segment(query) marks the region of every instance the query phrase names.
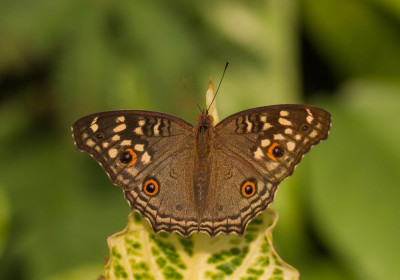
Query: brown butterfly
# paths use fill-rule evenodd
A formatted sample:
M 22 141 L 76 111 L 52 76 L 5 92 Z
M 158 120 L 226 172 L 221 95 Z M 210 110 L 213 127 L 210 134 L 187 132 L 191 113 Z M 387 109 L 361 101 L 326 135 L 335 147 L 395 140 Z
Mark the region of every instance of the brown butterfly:
M 103 112 L 90 115 L 82 118 L 73 124 L 72 129 L 73 136 L 77 149 L 91 155 L 103 168 L 108 175 L 112 183 L 122 188 L 126 199 L 132 208 L 148 219 L 155 231 L 177 232 L 184 236 L 188 236 L 194 232 L 205 232 L 213 237 L 221 233 L 235 233 L 242 236 L 248 223 L 252 220 L 272 202 L 279 183 L 293 172 L 295 167 L 312 146 L 327 138 L 331 123 L 331 115 L 322 109 L 305 105 L 275 105 L 250 109 L 231 115 L 214 126 L 212 117 L 206 109 L 198 116 L 195 128 L 180 118 L 163 113 L 131 110 Z

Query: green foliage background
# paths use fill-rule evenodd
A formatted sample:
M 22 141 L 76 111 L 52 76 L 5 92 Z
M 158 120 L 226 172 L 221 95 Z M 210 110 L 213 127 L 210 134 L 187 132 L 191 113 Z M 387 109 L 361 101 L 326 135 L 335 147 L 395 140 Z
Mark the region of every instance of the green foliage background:
M 109 183 L 108 178 L 92 159 L 75 151 L 69 128 L 77 118 L 93 112 L 118 109 L 142 109 L 160 111 L 179 116 L 193 123 L 198 111 L 179 80 L 183 77 L 199 103 L 203 104 L 209 74 L 218 80 L 227 58 L 231 64 L 218 97 L 218 108 L 222 118 L 243 109 L 277 103 L 307 103 L 323 107 L 334 115 L 330 138 L 307 155 L 291 178 L 282 183 L 273 207 L 281 215 L 274 233 L 275 247 L 282 258 L 300 271 L 302 279 L 398 279 L 400 256 L 400 209 L 399 205 L 400 157 L 400 5 L 398 0 L 325 0 L 203 1 L 191 2 L 179 0 L 161 1 L 90 1 L 63 0 L 19 1 L 1 0 L 0 5 L 0 279 L 93 279 L 101 273 L 108 236 L 124 228 L 129 210 L 120 190 Z

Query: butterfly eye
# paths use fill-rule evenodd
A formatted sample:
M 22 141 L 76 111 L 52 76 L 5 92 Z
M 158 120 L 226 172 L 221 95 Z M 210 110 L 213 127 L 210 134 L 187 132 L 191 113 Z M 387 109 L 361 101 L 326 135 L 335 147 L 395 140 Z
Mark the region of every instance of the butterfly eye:
M 157 194 L 159 190 L 159 187 L 157 181 L 156 181 L 152 179 L 145 181 L 144 184 L 143 189 L 146 194 L 150 196 L 153 196 Z
M 255 183 L 250 181 L 246 181 L 246 182 L 242 184 L 241 191 L 241 192 L 244 197 L 248 198 L 252 197 L 255 193 L 256 192 L 256 188 Z
M 276 161 L 278 159 L 276 158 L 281 158 L 284 154 L 285 151 L 284 150 L 279 144 L 275 142 L 268 148 L 267 156 L 272 159 Z
M 125 164 L 128 168 L 129 167 L 136 163 L 137 159 L 137 155 L 132 149 L 128 148 L 129 149 L 125 149 L 121 155 L 120 158 L 121 163 Z

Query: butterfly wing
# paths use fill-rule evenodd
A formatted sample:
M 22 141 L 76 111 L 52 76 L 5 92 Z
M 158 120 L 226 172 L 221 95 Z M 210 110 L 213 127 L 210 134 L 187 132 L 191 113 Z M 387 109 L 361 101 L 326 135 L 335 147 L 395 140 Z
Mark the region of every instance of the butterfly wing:
M 192 198 L 193 170 L 193 126 L 176 117 L 161 113 L 130 110 L 132 111 L 114 111 L 95 114 L 84 117 L 73 124 L 72 129 L 73 136 L 77 149 L 90 155 L 100 164 L 109 177 L 112 183 L 122 188 L 131 207 L 139 212 L 149 220 L 155 231 L 164 230 L 168 232 L 178 231 L 185 236 L 196 219 L 196 214 L 191 202 Z
M 209 232 L 212 236 L 222 232 L 234 232 L 241 235 L 250 221 L 255 218 L 257 214 L 265 210 L 273 200 L 278 185 L 283 179 L 292 174 L 296 166 L 304 155 L 311 147 L 327 137 L 331 122 L 331 117 L 329 113 L 316 107 L 299 105 L 276 105 L 246 110 L 230 116 L 222 121 L 215 127 L 214 150 L 212 157 L 212 174 L 210 180 L 210 193 L 207 198 L 207 208 L 203 215 L 203 230 Z

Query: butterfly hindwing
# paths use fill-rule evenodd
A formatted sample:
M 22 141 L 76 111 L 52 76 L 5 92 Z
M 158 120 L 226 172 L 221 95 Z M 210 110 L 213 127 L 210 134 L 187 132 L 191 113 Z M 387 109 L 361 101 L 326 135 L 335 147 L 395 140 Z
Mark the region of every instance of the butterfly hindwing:
M 212 170 L 216 170 L 216 172 L 211 172 L 210 185 L 206 210 L 204 212 L 202 219 L 201 229 L 207 232 L 210 236 L 214 236 L 221 232 L 226 233 L 235 233 L 239 236 L 243 234 L 249 222 L 254 219 L 256 215 L 263 211 L 273 200 L 277 186 L 264 179 L 262 174 L 256 170 L 242 158 L 238 157 L 232 152 L 227 150 L 223 151 L 216 148 L 211 160 L 212 164 Z
M 155 232 L 162 231 L 170 232 L 177 231 L 183 236 L 187 236 L 197 229 L 197 214 L 194 207 L 193 194 L 192 192 L 193 188 L 193 150 L 188 147 L 169 155 L 169 157 L 163 160 L 160 164 L 147 174 L 142 183 L 136 186 L 131 190 L 124 191 L 125 197 L 132 209 L 139 211 L 145 217 L 149 220 Z M 158 186 L 158 192 L 153 195 L 144 190 L 145 184 L 149 182 Z

